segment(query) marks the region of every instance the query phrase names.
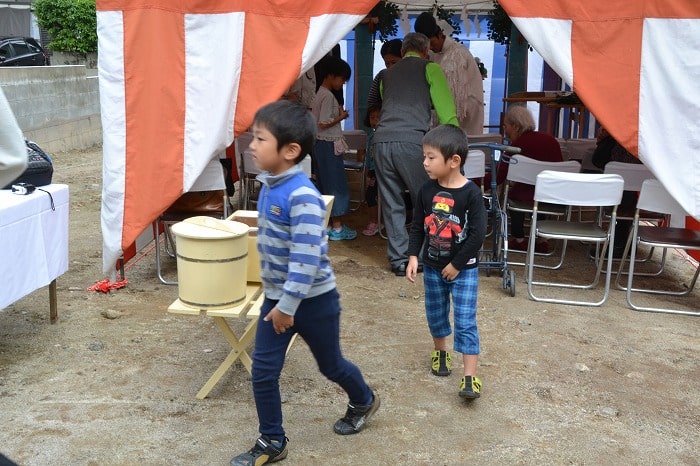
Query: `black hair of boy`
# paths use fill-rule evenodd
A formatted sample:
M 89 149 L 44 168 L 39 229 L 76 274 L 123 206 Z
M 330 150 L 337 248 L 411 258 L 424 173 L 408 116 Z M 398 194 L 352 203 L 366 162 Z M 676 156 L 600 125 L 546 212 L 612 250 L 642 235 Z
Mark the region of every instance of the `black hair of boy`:
M 381 106 L 380 104 L 376 104 L 368 107 L 365 115 L 364 122 L 363 122 L 365 127 L 371 127 L 370 120 L 370 115 L 374 112 L 381 111 Z
M 422 144 L 438 149 L 445 159 L 448 160 L 455 154 L 460 156 L 460 166 L 464 166 L 469 150 L 468 138 L 465 132 L 459 127 L 451 125 L 439 125 L 425 134 L 422 140 Z
M 388 41 L 383 44 L 380 50 L 380 55 L 383 57 L 389 54 L 398 57 L 402 57 L 401 53 L 402 41 L 401 39 L 393 39 Z
M 343 77 L 346 81 L 350 79 L 351 75 L 351 68 L 349 64 L 345 61 L 339 58 L 330 56 L 326 58 L 323 64 L 321 72 L 321 80 L 330 75 L 335 76 Z
M 256 112 L 253 123 L 266 129 L 277 139 L 277 149 L 279 150 L 287 144 L 296 143 L 300 145 L 301 149 L 300 155 L 295 160 L 296 164 L 300 163 L 307 155 L 312 153 L 316 138 L 316 123 L 311 113 L 303 106 L 298 103 L 285 100 L 281 100 L 263 106 Z

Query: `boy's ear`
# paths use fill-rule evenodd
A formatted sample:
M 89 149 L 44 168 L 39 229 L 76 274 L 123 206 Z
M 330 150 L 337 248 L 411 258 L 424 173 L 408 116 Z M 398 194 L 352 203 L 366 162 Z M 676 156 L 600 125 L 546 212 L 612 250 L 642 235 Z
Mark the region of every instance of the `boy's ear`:
M 456 168 L 460 166 L 461 162 L 461 156 L 457 154 L 454 154 L 450 159 L 450 167 L 452 168 Z
M 282 153 L 283 157 L 287 160 L 293 161 L 297 159 L 301 153 L 301 146 L 297 143 L 291 142 L 287 144 L 282 148 Z

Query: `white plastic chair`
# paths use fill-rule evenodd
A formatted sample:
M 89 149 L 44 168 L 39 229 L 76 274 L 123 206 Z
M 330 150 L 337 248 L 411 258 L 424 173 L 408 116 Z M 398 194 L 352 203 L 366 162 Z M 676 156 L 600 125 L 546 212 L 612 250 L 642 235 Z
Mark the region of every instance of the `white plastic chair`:
M 622 197 L 624 182 L 621 176 L 617 175 L 572 173 L 558 172 L 546 170 L 539 174 L 536 181 L 533 211 L 529 242 L 526 280 L 530 297 L 536 301 L 575 305 L 596 306 L 602 305 L 608 297 L 610 287 L 613 249 L 607 248 L 608 254 L 603 297 L 596 301 L 577 300 L 539 297 L 534 292 L 535 287 L 553 287 L 586 290 L 594 288 L 598 283 L 604 261 L 598 260 L 593 281 L 587 284 L 537 281 L 534 278 L 535 260 L 534 247 L 537 238 L 583 241 L 606 246 L 614 241 L 617 207 Z M 540 203 L 548 203 L 575 206 L 595 207 L 599 208 L 612 207 L 611 220 L 606 231 L 597 223 L 538 219 Z
M 640 164 L 617 162 L 610 162 L 605 165 L 604 173 L 609 174 L 617 174 L 623 177 L 624 183 L 624 190 L 639 193 L 641 190 L 643 182 L 648 179 L 656 179 L 653 173 L 645 166 Z M 626 206 L 622 204 L 618 207 L 617 220 L 626 220 L 631 222 L 634 218 L 635 212 L 635 206 Z M 650 222 L 659 223 L 665 218 L 662 214 L 641 211 L 640 220 Z M 638 275 L 651 276 L 655 276 L 662 273 L 666 258 L 666 250 L 664 250 L 659 268 L 654 272 L 648 272 L 638 273 Z M 655 249 L 651 248 L 646 258 L 637 260 L 638 263 L 643 262 L 648 262 L 651 258 Z M 609 212 L 604 212 L 604 218 L 609 220 Z M 627 272 L 621 271 L 619 273 L 626 275 Z M 625 288 L 617 286 L 620 290 Z
M 485 172 L 486 155 L 484 151 L 479 149 L 469 150 L 463 169 L 465 176 L 469 179 L 475 179 L 484 178 Z
M 534 203 L 510 199 L 509 194 L 512 183 L 521 183 L 535 186 L 538 175 L 545 170 L 549 170 L 570 173 L 579 173 L 581 168 L 580 162 L 574 160 L 558 162 L 548 162 L 536 160 L 523 155 L 515 155 L 510 158 L 508 169 L 507 181 L 504 193 L 504 204 L 507 210 L 532 214 Z M 569 210 L 567 206 L 544 203 L 540 203 L 539 208 L 540 215 L 547 215 L 555 217 L 569 217 Z M 566 246 L 564 242 L 558 263 L 554 265 L 538 264 L 537 267 L 555 269 L 559 268 L 563 262 Z M 508 265 L 525 265 L 524 262 L 509 261 Z M 517 250 L 509 249 L 509 252 L 524 252 Z M 546 254 L 551 256 L 553 252 Z
M 643 182 L 634 218 L 632 231 L 628 240 L 620 267 L 621 269 L 629 252 L 630 262 L 626 291 L 626 297 L 629 307 L 636 311 L 642 311 L 699 316 L 700 312 L 697 299 L 691 301 L 696 310 L 685 310 L 637 305 L 632 302 L 632 292 L 638 292 L 679 297 L 689 295 L 693 290 L 700 272 L 700 267 L 696 271 L 692 280 L 685 290 L 676 291 L 647 288 L 633 288 L 635 261 L 637 250 L 640 245 L 666 249 L 673 248 L 696 250 L 700 250 L 700 232 L 674 225 L 685 221 L 686 212 L 665 189 L 658 180 L 650 180 Z M 641 225 L 642 218 L 639 213 L 645 210 L 670 215 L 672 226 L 668 227 Z

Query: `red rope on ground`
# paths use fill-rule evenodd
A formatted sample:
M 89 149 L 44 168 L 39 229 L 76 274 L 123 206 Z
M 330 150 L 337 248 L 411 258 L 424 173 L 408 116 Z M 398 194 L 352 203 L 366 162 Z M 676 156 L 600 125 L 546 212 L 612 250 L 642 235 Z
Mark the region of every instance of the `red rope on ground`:
M 109 279 L 105 279 L 97 282 L 94 285 L 87 288 L 88 291 L 98 291 L 104 293 L 108 293 L 112 290 L 119 289 L 125 287 L 128 283 L 128 278 L 123 280 L 112 283 Z

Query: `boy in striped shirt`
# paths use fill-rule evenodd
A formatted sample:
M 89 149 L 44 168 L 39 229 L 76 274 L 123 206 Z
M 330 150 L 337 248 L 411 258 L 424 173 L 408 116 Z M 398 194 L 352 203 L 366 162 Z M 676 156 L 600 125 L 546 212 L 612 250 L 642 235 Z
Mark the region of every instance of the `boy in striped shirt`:
M 259 465 L 282 460 L 287 456 L 287 439 L 283 428 L 279 379 L 288 345 L 293 335 L 297 332 L 309 346 L 322 374 L 345 390 L 349 398 L 346 414 L 334 424 L 334 431 L 343 436 L 361 431 L 380 405 L 380 399 L 367 384 L 358 368 L 342 356 L 339 339 L 340 306 L 335 277 L 328 258 L 328 238 L 324 226 L 325 204 L 320 194 L 298 164 L 312 150 L 316 136 L 316 124 L 311 114 L 302 105 L 282 100 L 261 107 L 253 118 L 253 140 L 249 146 L 257 167 L 264 171 L 258 178 L 262 185 L 258 201 L 258 233 L 257 246 L 261 263 L 261 275 L 265 297 L 257 330 L 253 355 L 252 382 L 261 435 L 250 450 L 232 459 L 231 465 Z

